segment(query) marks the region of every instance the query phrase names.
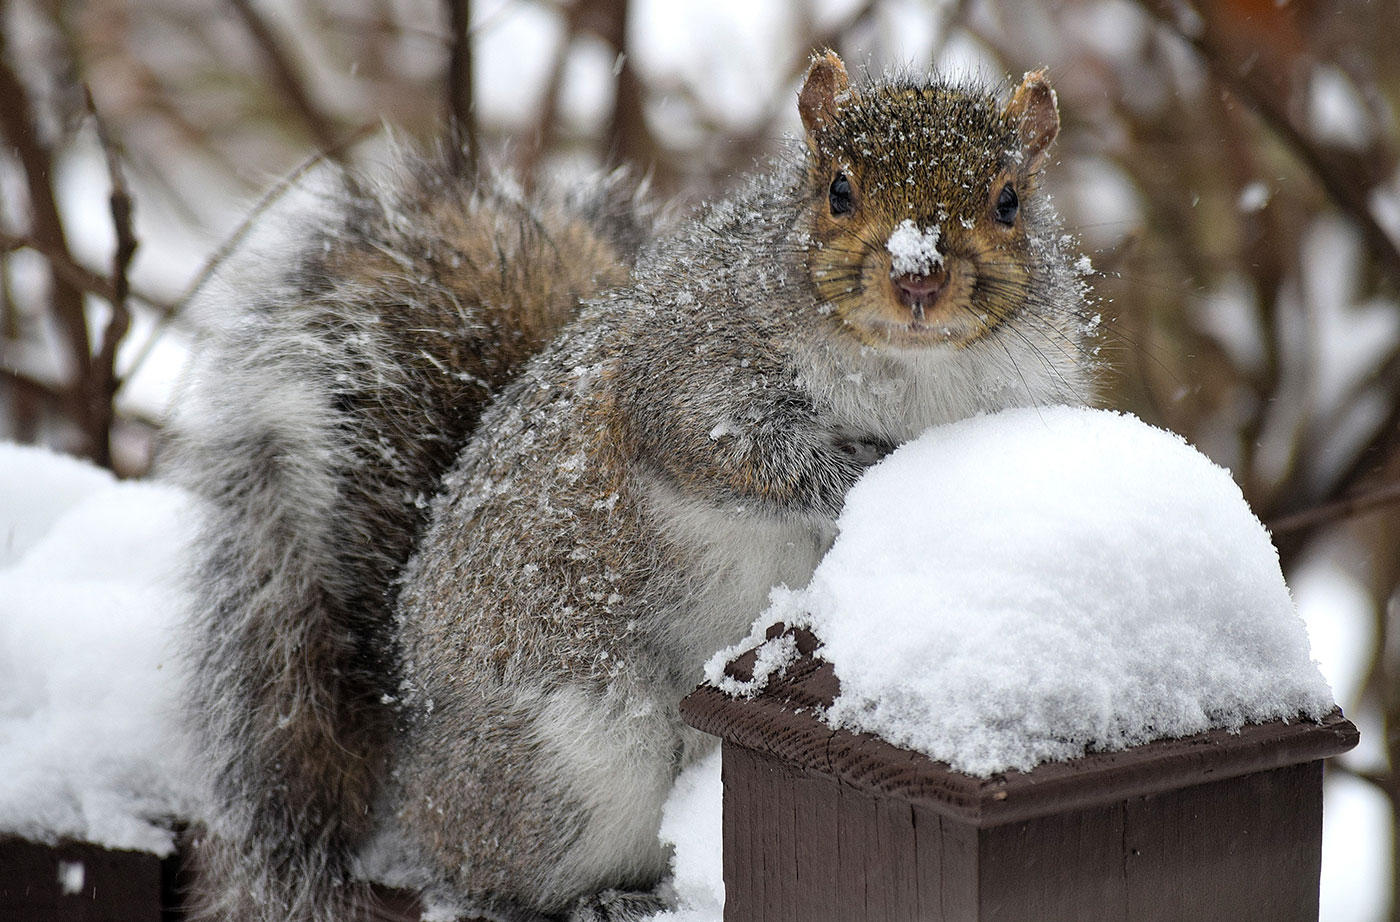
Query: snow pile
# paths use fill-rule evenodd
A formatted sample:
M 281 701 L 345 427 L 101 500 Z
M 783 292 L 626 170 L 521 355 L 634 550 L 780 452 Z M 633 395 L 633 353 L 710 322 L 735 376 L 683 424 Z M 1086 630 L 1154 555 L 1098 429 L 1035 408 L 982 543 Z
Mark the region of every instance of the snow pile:
M 1273 544 L 1229 475 L 1176 436 L 1116 413 L 1074 408 L 1016 409 L 931 430 L 871 469 L 849 495 L 836 542 L 803 592 L 779 592 L 747 645 L 762 641 L 762 629 L 776 620 L 807 624 L 825 643 L 820 655 L 834 663 L 843 693 L 826 716 L 834 725 L 871 732 L 978 776 L 1202 731 L 1276 719 L 1320 718 L 1333 707 L 1331 692 L 1309 655 L 1307 635 L 1284 583 Z M 712 677 L 733 654 L 731 650 L 711 662 Z
M 113 848 L 168 854 L 174 845 L 165 820 L 190 816 L 193 799 L 186 746 L 177 729 L 179 674 L 172 655 L 174 626 L 182 598 L 174 563 L 181 558 L 191 506 L 184 495 L 168 486 L 119 482 L 92 466 L 39 449 L 0 444 L 0 832 L 44 842 L 71 837 Z
M 717 748 L 709 756 L 692 765 L 680 774 L 664 807 L 659 839 L 674 848 L 672 866 L 674 895 L 679 908 L 673 911 L 658 913 L 650 918 L 656 922 L 720 922 L 723 913 L 724 895 L 721 848 L 722 838 L 722 808 L 721 753 Z

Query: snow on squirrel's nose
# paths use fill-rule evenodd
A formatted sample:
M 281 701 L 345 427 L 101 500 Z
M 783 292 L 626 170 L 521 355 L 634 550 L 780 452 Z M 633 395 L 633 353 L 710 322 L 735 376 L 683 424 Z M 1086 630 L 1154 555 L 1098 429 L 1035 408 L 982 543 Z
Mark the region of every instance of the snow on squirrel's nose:
M 910 219 L 905 219 L 896 227 L 887 240 L 886 248 L 891 257 L 891 277 L 910 276 L 928 276 L 934 268 L 942 265 L 944 258 L 938 246 L 941 234 L 937 223 L 921 229 Z

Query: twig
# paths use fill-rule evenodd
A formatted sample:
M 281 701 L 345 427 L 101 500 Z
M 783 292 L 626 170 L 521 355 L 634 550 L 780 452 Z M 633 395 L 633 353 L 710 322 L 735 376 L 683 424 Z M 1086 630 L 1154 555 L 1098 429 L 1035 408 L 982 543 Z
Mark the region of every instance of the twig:
M 1269 524 L 1270 530 L 1276 533 L 1301 531 L 1361 514 L 1388 505 L 1400 503 L 1400 482 L 1388 484 L 1370 491 L 1323 504 L 1273 520 Z
M 70 255 L 31 237 L 21 237 L 0 232 L 0 255 L 23 249 L 35 252 L 49 263 L 51 271 L 58 275 L 68 285 L 76 289 L 81 293 L 93 295 L 109 302 L 116 296 L 112 280 L 81 265 Z M 171 313 L 175 307 L 137 291 L 129 291 L 128 297 L 163 315 Z
M 89 87 L 84 87 L 87 108 L 93 120 L 108 169 L 111 186 L 109 201 L 115 235 L 112 275 L 111 315 L 104 329 L 93 363 L 87 390 L 90 408 L 88 415 L 94 447 L 94 461 L 111 468 L 111 429 L 115 416 L 114 398 L 119 385 L 116 367 L 116 350 L 130 328 L 128 269 L 139 244 L 132 229 L 132 200 L 114 143 L 97 109 Z
M 85 418 L 88 405 L 81 399 L 82 385 L 87 379 L 91 356 L 82 288 L 69 281 L 59 266 L 73 263 L 64 227 L 51 183 L 54 173 L 52 154 L 41 140 L 36 126 L 28 90 L 9 64 L 4 30 L 0 28 L 0 129 L 21 162 L 31 211 L 29 235 L 39 249 L 54 256 L 50 260 L 50 307 L 59 326 L 63 330 L 76 373 L 76 385 L 70 397 L 68 410 L 85 434 L 91 431 Z
M 557 110 L 563 82 L 563 74 L 569 53 L 578 36 L 581 22 L 581 13 L 585 8 L 585 4 L 579 3 L 565 10 L 565 32 L 551 66 L 543 97 L 540 103 L 534 127 L 525 138 L 519 160 L 519 171 L 527 190 L 536 184 L 539 164 L 545 152 L 554 145 L 557 135 Z
M 45 382 L 25 374 L 13 368 L 0 367 L 0 381 L 4 382 L 29 399 L 45 403 L 56 412 L 62 412 L 69 403 L 69 395 L 61 385 Z
M 1368 197 L 1378 182 L 1389 177 L 1397 158 L 1394 151 L 1386 151 L 1386 157 L 1377 157 L 1375 150 L 1364 157 L 1348 156 L 1337 150 L 1325 151 L 1296 126 L 1289 109 L 1292 74 L 1283 67 L 1297 62 L 1285 61 L 1276 65 L 1260 53 L 1257 43 L 1252 42 L 1236 47 L 1211 16 L 1203 17 L 1196 28 L 1184 29 L 1180 23 L 1179 6 L 1172 0 L 1141 0 L 1142 5 L 1150 14 L 1195 48 L 1218 82 L 1242 99 L 1307 166 L 1332 201 L 1358 224 L 1378 260 L 1394 280 L 1400 284 L 1400 250 L 1373 215 Z
M 446 77 L 446 103 L 452 141 L 452 157 L 457 168 L 465 175 L 471 175 L 475 170 L 478 154 L 478 141 L 473 106 L 472 55 L 470 0 L 443 0 L 447 10 L 449 27 L 448 62 Z
M 262 54 L 277 88 L 300 118 L 318 146 L 332 156 L 330 152 L 342 149 L 337 138 L 339 133 L 334 120 L 323 112 L 313 101 L 307 89 L 304 76 L 272 27 L 251 4 L 250 0 L 226 0 L 242 20 Z
M 606 125 L 601 159 L 606 164 L 633 164 L 650 175 L 659 187 L 666 188 L 673 179 L 674 167 L 663 160 L 663 148 L 650 131 L 644 115 L 645 90 L 629 52 L 627 25 L 629 14 L 629 0 L 584 0 L 572 14 L 577 17 L 579 31 L 590 31 L 607 43 L 615 56 L 615 86 L 613 110 Z
M 1338 759 L 1330 759 L 1327 763 L 1328 771 L 1335 771 L 1364 781 L 1374 786 L 1392 798 L 1400 795 L 1396 780 L 1392 775 L 1373 772 L 1357 769 L 1346 764 Z

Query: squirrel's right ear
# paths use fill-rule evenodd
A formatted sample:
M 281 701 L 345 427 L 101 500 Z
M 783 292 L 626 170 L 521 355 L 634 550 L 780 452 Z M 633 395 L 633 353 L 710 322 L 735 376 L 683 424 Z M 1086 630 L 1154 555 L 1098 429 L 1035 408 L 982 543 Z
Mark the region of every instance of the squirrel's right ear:
M 1058 133 L 1060 124 L 1056 95 L 1050 84 L 1045 69 L 1026 73 L 1004 112 L 1004 117 L 1016 126 L 1024 147 L 1027 172 L 1037 172 L 1048 156 L 1048 150 Z
M 824 126 L 834 123 L 838 116 L 837 97 L 849 90 L 849 79 L 843 62 L 835 52 L 828 49 L 814 56 L 799 92 L 798 101 L 799 112 L 808 136 L 809 143 L 815 145 L 815 138 L 822 133 Z

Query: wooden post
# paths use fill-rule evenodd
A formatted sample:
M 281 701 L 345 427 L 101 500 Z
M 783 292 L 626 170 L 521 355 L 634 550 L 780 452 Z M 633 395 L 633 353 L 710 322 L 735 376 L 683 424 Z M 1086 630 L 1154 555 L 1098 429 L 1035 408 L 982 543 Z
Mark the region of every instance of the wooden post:
M 690 724 L 723 739 L 725 922 L 1159 922 L 1317 922 L 1321 844 L 1321 759 L 1354 747 L 1358 732 L 1336 711 L 1322 722 L 1282 722 L 1246 727 L 1238 734 L 1216 731 L 980 779 L 867 735 L 832 729 L 813 716 L 840 692 L 832 666 L 813 655 L 818 640 L 801 629 L 794 631 L 801 658 L 754 699 L 736 699 L 706 685 L 685 699 L 681 712 Z M 755 658 L 751 652 L 728 666 L 731 675 L 747 681 Z
M 164 859 L 150 853 L 110 850 L 88 843 L 67 843 L 51 846 L 15 838 L 0 838 L 0 919 L 30 922 L 164 922 L 178 917 L 179 881 L 183 872 L 177 855 Z

